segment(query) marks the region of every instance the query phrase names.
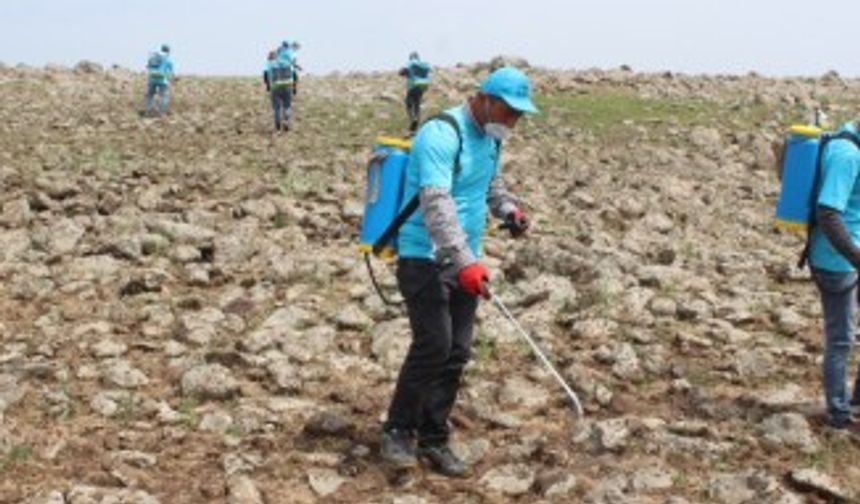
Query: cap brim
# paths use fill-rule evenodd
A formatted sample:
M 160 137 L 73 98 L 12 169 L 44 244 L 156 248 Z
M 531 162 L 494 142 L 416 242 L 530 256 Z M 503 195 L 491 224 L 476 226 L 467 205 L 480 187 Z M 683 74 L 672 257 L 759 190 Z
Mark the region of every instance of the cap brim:
M 504 101 L 513 109 L 524 113 L 535 114 L 539 112 L 537 108 L 529 98 L 525 97 L 503 97 Z

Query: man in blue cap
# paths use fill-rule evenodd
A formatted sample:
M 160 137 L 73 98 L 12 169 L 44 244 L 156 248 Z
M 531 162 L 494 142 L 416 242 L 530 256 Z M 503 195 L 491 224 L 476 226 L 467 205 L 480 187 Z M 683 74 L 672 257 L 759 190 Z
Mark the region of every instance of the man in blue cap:
M 409 129 L 410 133 L 414 134 L 420 121 L 420 107 L 423 96 L 430 83 L 431 79 L 430 75 L 431 71 L 429 64 L 421 60 L 417 52 L 412 51 L 409 56 L 409 60 L 406 66 L 400 70 L 399 74 L 406 78 L 407 93 L 405 103 L 410 123 Z
M 157 113 L 165 114 L 169 105 L 170 93 L 170 84 L 174 76 L 174 69 L 173 62 L 170 56 L 170 48 L 167 44 L 163 44 L 158 52 L 151 53 L 147 63 L 147 90 L 146 97 L 145 114 L 150 115 L 156 113 L 154 105 L 154 98 L 157 93 L 159 97 L 159 101 Z
M 529 224 L 515 197 L 506 190 L 499 172 L 500 145 L 523 114 L 538 112 L 532 101 L 530 81 L 524 73 L 514 67 L 503 67 L 490 74 L 482 83 L 477 93 L 464 104 L 445 111 L 446 117 L 426 121 L 414 137 L 406 177 L 405 202 L 418 193 L 421 207 L 401 226 L 398 237 L 398 286 L 406 302 L 412 333 L 412 342 L 400 372 L 381 437 L 381 455 L 386 462 L 400 468 L 413 467 L 419 459 L 430 463 L 432 468 L 446 476 L 467 477 L 469 469 L 449 447 L 448 417 L 454 405 L 463 370 L 470 357 L 472 333 L 479 296 L 489 298 L 487 268 L 480 262 L 482 234 L 485 228 L 488 208 L 494 216 L 501 218 L 514 237 L 524 236 Z

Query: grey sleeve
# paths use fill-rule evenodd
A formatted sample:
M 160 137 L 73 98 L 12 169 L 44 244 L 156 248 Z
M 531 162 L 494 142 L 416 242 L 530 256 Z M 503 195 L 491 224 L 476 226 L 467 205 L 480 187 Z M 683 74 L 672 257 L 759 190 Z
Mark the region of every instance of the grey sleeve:
M 840 212 L 832 208 L 822 205 L 817 205 L 816 210 L 816 219 L 824 234 L 836 250 L 848 260 L 856 269 L 860 270 L 860 249 L 854 243 L 845 226 Z
M 492 180 L 489 189 L 487 200 L 490 210 L 493 216 L 500 219 L 504 219 L 512 210 L 518 206 L 519 201 L 513 194 L 508 191 L 502 178 L 497 174 Z
M 451 261 L 457 270 L 477 260 L 468 245 L 467 237 L 458 220 L 455 203 L 447 189 L 435 187 L 423 187 L 419 193 L 419 199 L 425 225 L 436 250 L 436 259 L 443 263 Z

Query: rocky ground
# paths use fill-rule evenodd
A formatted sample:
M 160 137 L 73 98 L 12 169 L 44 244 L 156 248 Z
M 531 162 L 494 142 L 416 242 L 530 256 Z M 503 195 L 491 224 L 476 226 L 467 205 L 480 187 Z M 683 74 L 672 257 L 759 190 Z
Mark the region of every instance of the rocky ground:
M 850 502 L 860 490 L 860 444 L 822 425 L 820 307 L 806 273 L 792 268 L 802 241 L 772 229 L 772 210 L 778 189 L 773 148 L 787 125 L 820 106 L 838 119 L 856 112 L 860 83 L 831 73 L 819 78 L 772 79 L 759 76 L 693 76 L 614 70 L 555 71 L 532 69 L 543 114 L 526 120 L 505 147 L 504 173 L 535 221 L 530 239 L 514 242 L 492 231 L 485 248 L 495 290 L 549 354 L 583 399 L 587 417 L 577 421 L 559 388 L 491 305 L 481 305 L 474 354 L 455 413 L 456 447 L 474 466 L 474 477 L 451 481 L 424 471 L 396 473 L 380 465 L 376 435 L 410 334 L 402 312 L 381 305 L 354 246 L 362 208 L 364 165 L 376 134 L 403 132 L 402 83 L 393 72 L 305 77 L 297 97 L 294 132 L 272 135 L 266 96 L 257 78 L 183 78 L 175 87 L 172 114 L 162 119 L 141 119 L 142 74 L 83 63 L 73 69 L 0 67 L 0 503 L 75 504 L 376 502 L 405 504 L 442 502 L 741 503 Z M 487 64 L 440 69 L 426 107 L 430 112 L 463 100 L 486 72 Z M 393 286 L 392 269 L 376 265 L 387 286 Z

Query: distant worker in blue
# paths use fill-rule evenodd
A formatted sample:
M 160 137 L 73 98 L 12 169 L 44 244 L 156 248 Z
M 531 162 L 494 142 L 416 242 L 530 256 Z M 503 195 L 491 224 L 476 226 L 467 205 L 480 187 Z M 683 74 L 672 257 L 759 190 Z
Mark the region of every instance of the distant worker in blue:
M 296 73 L 293 63 L 291 52 L 283 51 L 283 46 L 277 50 L 270 53 L 263 75 L 264 82 L 266 89 L 270 94 L 274 120 L 275 131 L 289 131 L 292 113 L 292 99 Z
M 420 122 L 420 111 L 422 98 L 431 81 L 431 69 L 428 63 L 421 60 L 417 52 L 412 51 L 409 56 L 409 60 L 406 66 L 400 70 L 399 74 L 407 79 L 406 81 L 407 91 L 405 102 L 408 117 L 410 122 L 409 131 L 414 134 Z
M 145 110 L 145 115 L 166 114 L 168 109 L 170 97 L 170 87 L 171 83 L 174 79 L 174 65 L 170 55 L 170 48 L 168 44 L 163 44 L 158 51 L 151 53 L 147 62 L 147 86 Z M 154 98 L 157 93 L 159 97 L 157 111 L 154 102 Z
M 454 405 L 464 368 L 470 358 L 473 328 L 479 297 L 489 298 L 489 271 L 481 261 L 482 242 L 488 211 L 501 220 L 514 238 L 524 236 L 530 224 L 517 199 L 506 190 L 500 171 L 500 146 L 523 114 L 538 112 L 531 99 L 530 79 L 518 69 L 508 66 L 493 71 L 481 84 L 477 93 L 463 104 L 425 122 L 414 137 L 406 172 L 404 201 L 408 202 L 417 192 L 421 206 L 399 229 L 397 278 L 399 289 L 405 300 L 412 333 L 412 342 L 400 371 L 380 440 L 383 461 L 400 468 L 413 467 L 420 459 L 442 474 L 457 477 L 468 476 L 469 468 L 449 447 L 449 416 Z

